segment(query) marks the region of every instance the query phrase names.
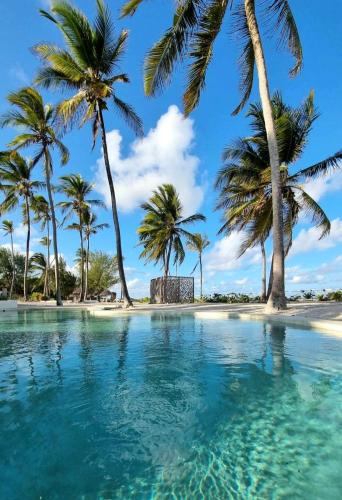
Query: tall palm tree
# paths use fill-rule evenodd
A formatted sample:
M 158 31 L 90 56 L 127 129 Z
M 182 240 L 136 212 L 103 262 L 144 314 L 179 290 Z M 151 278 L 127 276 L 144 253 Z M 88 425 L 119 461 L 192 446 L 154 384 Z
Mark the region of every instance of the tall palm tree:
M 53 191 L 51 184 L 51 180 L 53 173 L 52 151 L 57 150 L 60 154 L 62 166 L 68 162 L 69 156 L 68 150 L 58 137 L 55 130 L 56 108 L 50 104 L 45 104 L 42 97 L 37 90 L 31 87 L 27 87 L 15 93 L 11 93 L 8 97 L 8 101 L 16 109 L 4 115 L 1 121 L 2 126 L 9 125 L 16 127 L 24 127 L 25 131 L 16 136 L 9 144 L 10 148 L 18 149 L 33 146 L 37 148 L 33 163 L 37 163 L 41 160 L 43 161 L 45 178 L 50 210 L 52 227 L 55 268 L 56 302 L 58 306 L 62 305 L 60 285 L 57 232 L 57 225 L 54 206 Z
M 174 264 L 178 263 L 181 264 L 185 257 L 185 253 L 182 241 L 183 237 L 192 241 L 193 235 L 182 227 L 195 222 L 207 220 L 204 215 L 197 213 L 183 219 L 183 208 L 174 186 L 170 184 L 163 184 L 154 191 L 152 196 L 148 202 L 141 205 L 141 208 L 145 211 L 145 215 L 138 230 L 139 240 L 144 249 L 141 253 L 140 257 L 156 263 L 162 263 L 164 270 L 164 276 L 166 279 L 169 274 L 171 256 L 173 251 L 174 257 Z
M 219 198 L 216 209 L 224 209 L 224 223 L 218 233 L 228 234 L 234 230 L 245 230 L 247 235 L 241 246 L 240 256 L 248 249 L 260 243 L 263 261 L 262 286 L 262 300 L 266 299 L 266 257 L 264 245 L 271 232 L 273 223 L 272 210 L 272 185 L 270 160 L 262 108 L 260 104 L 252 104 L 247 115 L 251 118 L 251 126 L 254 132 L 253 136 L 238 140 L 226 149 L 223 156 L 225 163 L 217 175 L 216 186 L 219 190 Z M 321 228 L 321 238 L 330 232 L 330 221 L 321 207 L 305 190 L 304 180 L 328 173 L 332 168 L 337 167 L 342 156 L 341 151 L 316 164 L 293 173 L 289 170 L 300 158 L 308 141 L 308 137 L 314 122 L 318 116 L 311 93 L 301 106 L 293 109 L 283 103 L 280 93 L 276 93 L 272 99 L 272 112 L 275 119 L 276 134 L 281 164 L 281 181 L 282 201 L 285 241 L 285 256 L 291 248 L 293 228 L 297 222 L 301 211 L 310 215 L 315 226 Z M 273 269 L 270 270 L 270 284 L 273 278 Z
M 34 166 L 33 161 L 27 161 L 17 152 L 0 153 L 0 189 L 4 194 L 4 198 L 0 205 L 0 213 L 5 213 L 17 207 L 21 200 L 23 203 L 23 218 L 24 222 L 27 226 L 26 253 L 25 260 L 24 283 L 24 301 L 28 300 L 27 280 L 29 265 L 30 237 L 31 229 L 30 204 L 35 191 L 43 187 L 44 183 L 32 179 L 32 173 Z
M 11 249 L 12 271 L 12 278 L 10 290 L 9 295 L 9 299 L 11 299 L 12 298 L 15 280 L 15 264 L 14 247 L 13 240 L 14 226 L 13 221 L 9 220 L 4 220 L 2 223 L 2 229 L 5 236 L 10 236 Z
M 207 236 L 199 233 L 194 233 L 192 237 L 187 244 L 190 250 L 198 253 L 198 260 L 192 272 L 193 274 L 196 269 L 199 265 L 200 273 L 200 298 L 202 301 L 203 295 L 203 276 L 202 259 L 203 251 L 210 245 L 210 241 L 208 240 Z
M 84 227 L 84 238 L 86 242 L 85 273 L 85 294 L 84 292 L 85 299 L 87 299 L 88 291 L 88 280 L 89 266 L 90 244 L 90 239 L 92 235 L 96 235 L 100 231 L 111 226 L 106 223 L 97 224 L 97 217 L 94 213 L 89 210 L 85 210 L 83 217 Z
M 81 126 L 88 121 L 92 121 L 93 141 L 94 147 L 99 128 L 101 132 L 104 160 L 111 198 L 111 204 L 116 240 L 116 250 L 119 272 L 125 305 L 132 306 L 127 286 L 124 272 L 121 236 L 114 185 L 110 164 L 107 144 L 105 123 L 103 113 L 107 108 L 107 103 L 111 102 L 127 123 L 138 134 L 142 134 L 142 123 L 132 107 L 119 98 L 116 91 L 116 84 L 121 82 L 128 83 L 129 79 L 125 73 L 114 73 L 124 52 L 129 31 L 122 31 L 117 37 L 115 35 L 110 13 L 102 0 L 96 0 L 97 12 L 95 20 L 92 25 L 83 13 L 64 1 L 55 1 L 52 5 L 51 13 L 40 11 L 44 16 L 55 24 L 62 32 L 66 45 L 66 50 L 50 44 L 41 44 L 36 47 L 36 51 L 47 65 L 40 70 L 35 82 L 47 88 L 55 87 L 63 89 L 67 88 L 75 92 L 73 96 L 60 104 L 58 111 L 65 125 L 72 124 L 78 117 Z
M 45 237 L 40 240 L 40 244 L 47 248 L 47 257 L 46 259 L 47 263 L 44 284 L 44 294 L 48 299 L 50 291 L 49 284 L 50 260 L 50 247 L 51 243 L 50 234 L 50 224 L 51 220 L 50 207 L 48 202 L 43 195 L 35 195 L 32 200 L 32 209 L 34 213 L 33 222 L 40 224 L 40 229 L 43 231 L 46 227 L 47 232 Z
M 278 32 L 281 42 L 286 43 L 295 60 L 295 64 L 289 75 L 294 76 L 300 71 L 302 64 L 302 50 L 297 27 L 288 0 L 216 0 L 177 0 L 172 25 L 150 51 L 145 61 L 145 75 L 144 82 L 146 95 L 153 95 L 169 81 L 177 61 L 190 58 L 187 87 L 183 96 L 185 114 L 189 114 L 199 103 L 201 93 L 205 85 L 206 73 L 212 58 L 214 44 L 219 33 L 226 30 L 224 24 L 226 17 L 231 13 L 238 36 L 244 42 L 240 59 L 242 100 L 233 113 L 238 113 L 248 100 L 253 86 L 254 71 L 256 66 L 259 83 L 259 91 L 265 123 L 271 168 L 272 178 L 274 280 L 267 308 L 271 311 L 286 308 L 284 277 L 284 253 L 282 213 L 281 200 L 280 164 L 269 87 L 269 83 L 265 58 L 256 12 L 257 5 L 266 10 L 267 15 L 263 16 L 271 33 Z M 132 15 L 144 0 L 129 0 L 122 9 L 122 15 Z
M 77 218 L 77 223 L 74 223 L 67 226 L 67 229 L 78 230 L 80 238 L 81 257 L 82 259 L 80 269 L 81 284 L 80 303 L 84 300 L 85 287 L 84 272 L 84 213 L 93 206 L 104 207 L 104 203 L 98 199 L 90 199 L 89 196 L 93 190 L 93 185 L 90 183 L 84 180 L 80 174 L 73 174 L 61 177 L 61 183 L 57 190 L 66 196 L 67 200 L 59 202 L 58 205 L 61 209 L 63 214 L 65 215 L 63 223 L 74 214 Z

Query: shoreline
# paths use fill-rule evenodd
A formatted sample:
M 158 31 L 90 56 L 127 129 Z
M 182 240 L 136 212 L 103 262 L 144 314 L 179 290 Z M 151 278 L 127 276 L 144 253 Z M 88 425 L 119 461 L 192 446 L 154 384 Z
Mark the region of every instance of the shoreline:
M 342 335 L 342 303 L 334 302 L 317 302 L 289 303 L 287 310 L 272 314 L 263 313 L 264 304 L 253 303 L 241 304 L 221 304 L 205 303 L 183 304 L 147 304 L 135 303 L 133 308 L 125 309 L 120 304 L 91 302 L 81 304 L 73 303 L 66 303 L 62 306 L 56 306 L 54 301 L 35 303 L 18 303 L 18 308 L 14 311 L 43 310 L 85 310 L 97 317 L 113 317 L 120 315 L 143 313 L 147 314 L 154 313 L 192 313 L 199 317 L 213 319 L 218 318 L 237 319 L 247 321 L 281 322 L 289 326 L 309 328 L 320 331 L 329 331 Z

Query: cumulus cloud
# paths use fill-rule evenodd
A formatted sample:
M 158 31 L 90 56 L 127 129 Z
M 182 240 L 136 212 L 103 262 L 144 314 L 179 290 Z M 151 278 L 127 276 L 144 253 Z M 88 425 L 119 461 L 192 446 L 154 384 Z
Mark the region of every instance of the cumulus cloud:
M 302 229 L 294 240 L 289 254 L 289 258 L 297 254 L 306 252 L 314 250 L 323 250 L 335 247 L 337 244 L 342 243 L 342 220 L 336 217 L 331 223 L 331 230 L 328 236 L 320 240 L 319 238 L 321 232 L 318 228 L 312 227 L 308 229 Z
M 203 200 L 204 186 L 198 183 L 196 179 L 199 163 L 199 158 L 191 153 L 194 140 L 193 120 L 184 117 L 176 105 L 172 105 L 165 114 L 160 117 L 155 128 L 150 130 L 146 136 L 133 142 L 127 157 L 123 157 L 121 150 L 122 136 L 118 130 L 113 130 L 107 134 L 108 146 L 110 161 L 115 182 L 118 206 L 122 212 L 132 212 L 144 201 L 150 197 L 152 190 L 163 183 L 173 183 L 179 193 L 186 214 L 197 211 Z M 106 177 L 103 156 L 97 161 L 95 178 L 96 188 L 104 197 L 107 204 L 110 205 L 110 196 L 107 182 L 103 182 Z
M 212 249 L 205 255 L 205 267 L 208 272 L 227 271 L 233 271 L 242 267 L 247 268 L 253 265 L 261 263 L 261 254 L 259 249 L 257 246 L 246 251 L 244 255 L 238 258 L 239 251 L 241 244 L 244 240 L 245 234 L 242 232 L 233 231 L 229 236 L 225 237 L 220 240 L 216 241 Z
M 249 280 L 248 279 L 247 277 L 244 278 L 235 280 L 234 283 L 237 285 L 242 286 L 247 284 Z
M 330 192 L 338 191 L 342 189 L 342 171 L 332 170 L 329 175 L 324 176 L 305 182 L 303 187 L 308 194 L 317 201 Z

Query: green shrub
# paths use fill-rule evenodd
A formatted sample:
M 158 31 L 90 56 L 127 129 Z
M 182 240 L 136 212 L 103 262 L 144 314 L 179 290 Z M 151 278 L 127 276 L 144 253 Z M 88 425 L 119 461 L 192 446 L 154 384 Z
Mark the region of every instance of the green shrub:
M 46 299 L 42 298 L 45 296 L 42 293 L 38 292 L 33 292 L 30 297 L 30 300 L 34 302 L 38 302 Z
M 341 302 L 342 302 L 342 290 L 336 290 L 338 291 L 329 292 L 327 295 L 328 300 L 336 301 Z
M 150 303 L 150 297 L 142 297 L 144 298 L 140 298 L 138 301 L 141 303 Z

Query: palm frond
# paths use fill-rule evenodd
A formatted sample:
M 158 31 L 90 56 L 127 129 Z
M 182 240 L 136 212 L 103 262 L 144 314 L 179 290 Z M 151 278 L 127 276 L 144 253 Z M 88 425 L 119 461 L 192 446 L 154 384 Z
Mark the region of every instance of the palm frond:
M 126 122 L 132 129 L 139 136 L 143 135 L 143 128 L 141 120 L 132 107 L 120 99 L 115 95 L 113 95 L 113 100 L 116 108 Z
M 162 89 L 169 81 L 176 61 L 182 58 L 187 48 L 190 36 L 197 23 L 199 6 L 201 2 L 198 0 L 184 0 L 177 5 L 172 25 L 161 38 L 152 48 L 149 52 L 145 60 L 144 67 L 144 86 L 146 95 L 154 95 L 157 91 Z
M 198 24 L 198 30 L 193 34 L 190 53 L 192 61 L 190 66 L 187 87 L 183 97 L 185 115 L 188 115 L 197 105 L 199 101 L 201 92 L 205 85 L 206 72 L 212 57 L 214 43 L 218 34 L 219 34 L 226 10 L 232 0 L 212 0 L 201 15 Z
M 286 0 L 270 0 L 271 4 L 267 7 L 270 13 L 276 15 L 276 26 L 280 32 L 280 42 L 287 44 L 288 48 L 295 59 L 295 65 L 290 71 L 290 76 L 294 77 L 300 72 L 303 62 L 303 56 L 299 33 L 297 26 L 288 1 Z

